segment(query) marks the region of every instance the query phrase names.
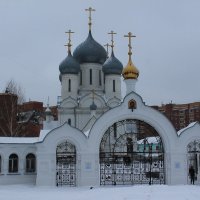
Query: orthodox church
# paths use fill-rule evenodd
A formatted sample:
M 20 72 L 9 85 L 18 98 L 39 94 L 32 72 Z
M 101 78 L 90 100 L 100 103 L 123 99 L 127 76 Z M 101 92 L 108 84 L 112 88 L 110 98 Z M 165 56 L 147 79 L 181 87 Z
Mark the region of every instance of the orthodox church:
M 68 30 L 69 38 L 67 46 L 69 55 L 59 65 L 61 88 L 61 98 L 58 110 L 58 121 L 53 121 L 48 105 L 46 111 L 46 121 L 39 137 L 31 138 L 24 138 L 0 137 L 0 184 L 31 184 L 47 186 L 83 186 L 153 184 L 189 184 L 188 170 L 190 166 L 194 167 L 197 179 L 199 182 L 200 148 L 200 123 L 194 123 L 177 133 L 170 121 L 161 113 L 146 105 L 140 95 L 136 93 L 135 86 L 139 77 L 139 71 L 133 63 L 132 58 L 132 47 L 131 40 L 134 36 L 130 31 L 126 36 L 128 40 L 128 62 L 124 67 L 114 54 L 114 31 L 110 31 L 111 39 L 111 55 L 95 40 L 92 34 L 91 12 L 95 9 L 89 8 L 89 30 L 86 40 L 78 45 L 72 53 L 71 35 L 73 31 Z M 122 99 L 121 82 L 122 76 L 126 86 L 126 95 Z

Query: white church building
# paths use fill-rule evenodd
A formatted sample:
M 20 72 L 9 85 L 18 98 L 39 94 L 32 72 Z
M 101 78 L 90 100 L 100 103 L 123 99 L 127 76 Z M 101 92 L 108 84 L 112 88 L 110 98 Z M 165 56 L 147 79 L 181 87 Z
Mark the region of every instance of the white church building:
M 0 184 L 34 184 L 40 186 L 83 186 L 153 184 L 166 184 L 170 185 L 181 184 L 189 184 L 188 170 L 191 165 L 195 168 L 197 179 L 199 182 L 200 166 L 200 126 L 198 122 L 194 123 L 177 133 L 170 121 L 160 112 L 146 105 L 140 95 L 136 92 L 135 87 L 140 73 L 133 63 L 131 57 L 132 53 L 131 40 L 134 36 L 130 33 L 126 36 L 129 40 L 128 47 L 128 63 L 124 68 L 120 61 L 114 56 L 114 44 L 113 37 L 115 33 L 111 30 L 111 55 L 93 38 L 91 28 L 91 8 L 89 8 L 89 32 L 86 40 L 76 47 L 72 54 L 71 45 L 71 31 L 69 31 L 68 56 L 59 64 L 61 88 L 61 101 L 58 108 L 58 122 L 53 121 L 48 107 L 46 111 L 46 120 L 44 123 L 44 130 L 42 130 L 39 137 L 33 138 L 0 137 Z M 121 84 L 122 76 L 126 86 L 126 96 L 122 98 Z

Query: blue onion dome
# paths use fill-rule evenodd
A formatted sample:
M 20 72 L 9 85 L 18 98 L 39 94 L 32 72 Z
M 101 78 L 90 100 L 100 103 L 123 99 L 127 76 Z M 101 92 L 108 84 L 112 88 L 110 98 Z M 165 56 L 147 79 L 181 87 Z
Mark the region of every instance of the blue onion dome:
M 71 51 L 68 51 L 68 56 L 60 63 L 59 68 L 61 74 L 78 74 L 80 71 L 80 65 L 74 58 L 71 54 Z
M 73 55 L 76 60 L 81 64 L 82 63 L 97 63 L 102 64 L 105 62 L 107 55 L 106 51 L 103 46 L 102 46 L 97 42 L 93 39 L 91 32 L 90 30 L 87 39 L 82 43 L 78 46 L 76 48 L 74 51 Z
M 114 56 L 114 52 L 112 50 L 111 56 L 107 59 L 105 63 L 103 64 L 102 69 L 105 75 L 114 74 L 121 75 L 123 68 L 123 66 L 121 62 Z

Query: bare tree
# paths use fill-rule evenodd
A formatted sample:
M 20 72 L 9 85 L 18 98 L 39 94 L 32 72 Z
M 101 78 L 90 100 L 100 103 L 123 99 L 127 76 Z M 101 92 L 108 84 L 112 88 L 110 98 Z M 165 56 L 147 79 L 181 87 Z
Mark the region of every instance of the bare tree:
M 25 97 L 24 92 L 21 86 L 18 84 L 12 79 L 11 80 L 7 82 L 5 89 L 4 88 L 5 93 L 8 93 L 17 95 L 18 99 L 17 103 L 20 105 L 25 102 Z
M 22 104 L 23 103 L 25 99 L 24 94 L 22 89 L 14 80 L 10 80 L 6 85 L 6 87 L 3 93 L 0 94 L 0 135 L 5 136 L 12 136 L 10 137 L 20 136 L 20 132 L 21 132 L 23 128 L 21 124 L 17 122 L 17 113 L 21 112 L 18 109 L 18 104 Z

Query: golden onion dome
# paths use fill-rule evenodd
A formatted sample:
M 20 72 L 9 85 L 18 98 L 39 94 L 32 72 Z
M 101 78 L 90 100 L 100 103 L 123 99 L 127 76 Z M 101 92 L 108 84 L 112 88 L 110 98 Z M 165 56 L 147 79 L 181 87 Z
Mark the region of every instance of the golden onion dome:
M 128 79 L 137 79 L 139 75 L 139 71 L 133 63 L 131 57 L 132 53 L 131 48 L 132 50 L 131 42 L 131 38 L 133 37 L 137 37 L 131 34 L 133 33 L 129 32 L 127 36 L 126 34 L 124 37 L 128 37 L 129 39 L 129 45 L 128 43 L 129 51 L 128 50 L 129 59 L 128 64 L 126 66 L 123 70 L 122 73 L 123 77 L 125 80 Z
M 131 59 L 129 59 L 128 63 L 124 69 L 123 68 L 122 74 L 124 79 L 137 79 L 139 75 L 139 71 L 133 63 Z

